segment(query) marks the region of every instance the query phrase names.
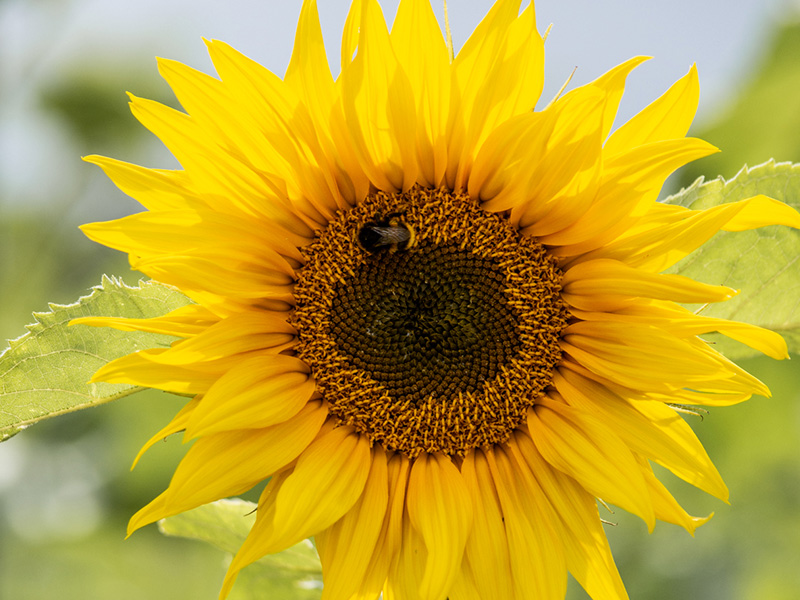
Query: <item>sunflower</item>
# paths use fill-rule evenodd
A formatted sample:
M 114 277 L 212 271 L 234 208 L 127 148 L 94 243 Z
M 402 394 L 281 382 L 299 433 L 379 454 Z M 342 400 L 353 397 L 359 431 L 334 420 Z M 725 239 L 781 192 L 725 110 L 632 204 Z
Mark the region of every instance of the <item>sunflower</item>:
M 218 40 L 207 43 L 219 80 L 167 59 L 158 65 L 186 112 L 132 96 L 132 112 L 179 160 L 182 170 L 149 169 L 98 156 L 87 157 L 148 210 L 119 220 L 83 226 L 89 238 L 129 254 L 132 267 L 185 293 L 194 303 L 155 319 L 91 318 L 82 323 L 177 336 L 171 347 L 144 350 L 113 361 L 97 372 L 94 380 L 133 384 L 191 397 L 183 409 L 145 447 L 177 431 L 193 442 L 165 491 L 131 518 L 129 531 L 211 501 L 243 493 L 267 479 L 251 532 L 231 564 L 220 595 L 225 597 L 242 567 L 314 535 L 324 571 L 324 599 L 461 599 L 564 598 L 569 571 L 594 599 L 626 598 L 603 530 L 597 500 L 637 514 L 652 529 L 658 519 L 692 531 L 707 520 L 686 513 L 654 475 L 653 462 L 723 501 L 727 488 L 679 410 L 692 405 L 723 406 L 770 393 L 765 385 L 720 354 L 698 336 L 717 331 L 779 360 L 788 355 L 780 335 L 750 325 L 702 316 L 678 304 L 722 302 L 737 292 L 663 272 L 720 230 L 737 231 L 777 223 L 800 227 L 800 218 L 790 207 L 761 196 L 696 212 L 655 201 L 666 177 L 679 166 L 717 150 L 702 140 L 685 137 L 699 100 L 695 68 L 641 112 L 610 133 L 627 75 L 646 58 L 634 58 L 534 111 L 542 90 L 544 44 L 531 5 L 520 13 L 520 0 L 499 0 L 455 57 L 426 0 L 402 0 L 390 32 L 375 0 L 355 0 L 344 28 L 340 77 L 331 77 L 314 0 L 304 1 L 291 62 L 283 80 Z

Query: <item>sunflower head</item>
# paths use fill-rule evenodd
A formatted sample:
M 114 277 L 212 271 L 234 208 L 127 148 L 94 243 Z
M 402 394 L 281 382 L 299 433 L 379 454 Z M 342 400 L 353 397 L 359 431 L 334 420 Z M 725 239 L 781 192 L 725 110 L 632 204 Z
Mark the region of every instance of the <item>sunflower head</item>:
M 221 42 L 207 43 L 218 77 L 211 77 L 169 60 L 158 64 L 186 112 L 132 96 L 132 112 L 178 157 L 180 171 L 149 169 L 102 157 L 88 157 L 148 210 L 122 219 L 83 227 L 90 238 L 128 253 L 133 267 L 182 291 L 195 302 L 155 320 L 87 319 L 85 323 L 171 334 L 179 339 L 170 347 L 142 351 L 108 363 L 94 379 L 155 388 L 192 397 L 174 419 L 147 444 L 177 431 L 193 442 L 166 490 L 131 519 L 130 529 L 251 488 L 268 479 L 251 533 L 230 566 L 222 596 L 245 565 L 314 535 L 324 570 L 323 599 L 384 598 L 410 599 L 563 598 L 569 570 L 593 598 L 626 598 L 602 529 L 596 498 L 637 514 L 652 528 L 657 518 L 693 530 L 707 519 L 689 516 L 652 473 L 653 462 L 720 499 L 728 496 L 723 481 L 674 405 L 727 405 L 769 390 L 698 337 L 715 330 L 779 359 L 787 356 L 783 339 L 768 330 L 691 313 L 680 304 L 722 302 L 737 291 L 663 272 L 722 229 L 739 230 L 777 223 L 800 227 L 800 218 L 791 208 L 762 196 L 697 212 L 655 201 L 665 179 L 677 167 L 717 150 L 701 140 L 685 137 L 698 102 L 695 68 L 629 122 L 610 132 L 627 75 L 645 59 L 635 58 L 536 109 L 543 83 L 543 47 L 532 4 L 520 12 L 520 1 L 499 0 L 456 56 L 452 56 L 427 0 L 402 0 L 390 32 L 375 0 L 355 0 L 345 25 L 340 76 L 330 76 L 314 0 L 304 1 L 291 63 L 283 80 Z
M 463 456 L 471 449 L 507 440 L 513 430 L 524 421 L 527 410 L 551 382 L 552 372 L 561 358 L 560 335 L 568 321 L 567 305 L 560 298 L 561 273 L 555 261 L 535 239 L 523 236 L 498 215 L 482 211 L 480 205 L 463 192 L 415 187 L 407 193 L 374 193 L 330 223 L 315 243 L 304 249 L 308 260 L 299 273 L 295 289 L 296 307 L 289 320 L 298 333 L 297 355 L 310 366 L 320 393 L 329 402 L 331 415 L 385 447 L 413 458 L 424 452 Z M 367 250 L 359 240 L 365 230 L 374 231 L 375 215 L 391 215 L 416 241 L 411 248 L 371 246 Z

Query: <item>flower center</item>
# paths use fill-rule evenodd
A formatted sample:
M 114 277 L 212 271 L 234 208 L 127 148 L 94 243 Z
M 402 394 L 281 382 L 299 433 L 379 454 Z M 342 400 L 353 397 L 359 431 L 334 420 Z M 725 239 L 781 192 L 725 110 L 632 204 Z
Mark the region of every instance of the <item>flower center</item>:
M 368 435 L 373 442 L 414 457 L 421 451 L 463 455 L 471 448 L 505 441 L 549 383 L 561 355 L 558 341 L 567 321 L 567 309 L 560 297 L 561 272 L 538 241 L 521 235 L 501 217 L 485 212 L 468 196 L 447 191 L 415 188 L 403 194 L 374 193 L 353 209 L 338 214 L 316 241 L 304 250 L 308 261 L 300 271 L 295 288 L 296 308 L 290 320 L 298 332 L 297 354 L 309 365 L 332 416 Z
M 337 287 L 331 308 L 331 334 L 337 346 L 353 365 L 381 384 L 391 397 L 407 399 L 416 405 L 432 394 L 441 396 L 461 393 L 476 393 L 485 382 L 493 380 L 500 372 L 500 367 L 517 355 L 520 346 L 517 313 L 506 301 L 502 271 L 494 260 L 475 255 L 454 245 L 435 246 L 426 242 L 407 252 L 387 252 L 375 257 L 357 270 L 356 275 Z

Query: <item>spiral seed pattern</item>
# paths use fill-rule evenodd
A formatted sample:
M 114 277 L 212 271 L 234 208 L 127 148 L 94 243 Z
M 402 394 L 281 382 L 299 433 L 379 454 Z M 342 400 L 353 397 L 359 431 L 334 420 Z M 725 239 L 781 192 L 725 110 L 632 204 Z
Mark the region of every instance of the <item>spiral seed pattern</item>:
M 424 245 L 405 252 L 383 253 L 372 258 L 351 278 L 337 287 L 331 310 L 331 333 L 341 351 L 368 376 L 383 385 L 391 396 L 418 403 L 430 395 L 453 395 L 477 392 L 486 381 L 491 381 L 519 350 L 518 316 L 505 295 L 505 277 L 496 263 L 453 245 L 437 246 Z

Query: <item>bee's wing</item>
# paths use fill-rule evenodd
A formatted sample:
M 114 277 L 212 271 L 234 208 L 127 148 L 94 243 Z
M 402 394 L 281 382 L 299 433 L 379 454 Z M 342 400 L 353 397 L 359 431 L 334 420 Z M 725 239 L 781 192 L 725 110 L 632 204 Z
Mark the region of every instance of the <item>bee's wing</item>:
M 407 228 L 391 226 L 386 227 L 374 226 L 370 228 L 380 237 L 380 241 L 374 244 L 382 246 L 402 243 L 408 241 L 410 238 L 410 233 Z

